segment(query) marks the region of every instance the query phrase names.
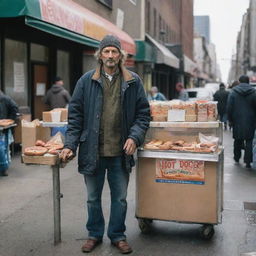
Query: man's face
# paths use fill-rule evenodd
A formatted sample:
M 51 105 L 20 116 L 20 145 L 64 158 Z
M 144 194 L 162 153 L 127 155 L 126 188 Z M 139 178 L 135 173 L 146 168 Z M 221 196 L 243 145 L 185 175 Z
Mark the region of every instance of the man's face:
M 121 56 L 121 54 L 117 48 L 115 47 L 109 46 L 104 48 L 101 53 L 100 58 L 102 61 L 104 66 L 108 68 L 115 68 L 118 64 L 120 60 Z

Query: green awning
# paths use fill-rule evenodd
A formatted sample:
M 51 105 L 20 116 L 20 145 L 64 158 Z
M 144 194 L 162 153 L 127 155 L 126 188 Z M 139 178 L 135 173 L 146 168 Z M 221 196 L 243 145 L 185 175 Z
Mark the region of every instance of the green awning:
M 41 14 L 39 1 L 35 0 L 0 0 L 0 17 L 6 18 L 24 16 L 29 16 L 41 19 Z
M 25 24 L 57 36 L 93 47 L 98 47 L 100 40 L 107 34 L 112 34 L 116 36 L 120 39 L 123 48 L 129 55 L 135 55 L 136 51 L 135 42 L 129 35 L 114 24 L 72 0 L 64 0 L 66 1 L 57 0 L 0 0 L 0 18 L 4 18 L 25 17 Z
M 73 32 L 57 26 L 34 18 L 29 17 L 25 17 L 25 24 L 40 30 L 65 39 L 74 41 L 75 42 L 97 48 L 99 44 L 99 41 L 89 38 Z
M 136 45 L 137 51 L 135 58 L 136 61 L 139 62 L 151 62 L 155 63 L 156 61 L 156 52 L 152 46 L 148 43 L 142 40 L 137 40 L 135 41 Z

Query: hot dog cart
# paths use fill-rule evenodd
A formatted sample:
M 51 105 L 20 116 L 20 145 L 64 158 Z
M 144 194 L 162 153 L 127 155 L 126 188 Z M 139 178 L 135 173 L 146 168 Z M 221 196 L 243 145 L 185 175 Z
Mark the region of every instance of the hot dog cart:
M 149 230 L 153 220 L 172 221 L 186 223 L 193 223 L 202 224 L 201 234 L 204 238 L 209 239 L 214 235 L 214 225 L 220 224 L 222 220 L 221 216 L 223 208 L 223 164 L 224 152 L 222 144 L 223 139 L 221 122 L 216 121 L 214 122 L 151 122 L 146 137 L 144 147 L 138 149 L 136 169 L 136 215 L 141 231 L 145 233 Z M 198 140 L 201 133 L 208 138 L 218 138 L 215 152 L 210 152 L 201 148 L 195 148 L 190 150 L 189 145 Z M 182 141 L 186 147 L 176 150 L 164 150 L 152 148 L 153 149 L 146 149 L 145 145 L 152 145 L 151 142 L 157 144 L 157 141 Z

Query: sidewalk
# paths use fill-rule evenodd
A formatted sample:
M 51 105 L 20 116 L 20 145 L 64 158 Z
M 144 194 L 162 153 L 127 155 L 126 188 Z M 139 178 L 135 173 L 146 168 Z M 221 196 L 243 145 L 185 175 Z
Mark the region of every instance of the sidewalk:
M 57 246 L 53 246 L 53 220 L 52 197 L 52 178 L 51 169 L 47 166 L 27 166 L 20 163 L 20 156 L 15 156 L 9 170 L 9 177 L 0 177 L 0 256 L 74 256 L 84 255 L 80 250 L 86 236 L 84 228 L 87 213 L 85 207 L 85 188 L 82 176 L 76 172 L 76 160 L 69 164 L 65 169 L 61 169 L 61 191 L 65 197 L 61 200 L 62 226 L 62 243 Z M 135 215 L 135 172 L 131 176 L 128 197 L 127 228 L 127 237 L 134 251 L 131 255 L 146 256 L 155 256 L 159 255 L 168 256 L 191 256 L 195 255 L 210 256 L 239 256 L 243 253 L 256 251 L 256 224 L 249 224 L 247 217 L 253 218 L 255 212 L 244 211 L 243 202 L 256 202 L 256 171 L 245 169 L 243 165 L 235 166 L 232 157 L 232 140 L 231 135 L 228 131 L 224 133 L 225 143 L 224 202 L 223 223 L 215 227 L 215 236 L 209 241 L 203 241 L 199 235 L 200 225 L 194 224 L 187 224 L 159 221 L 153 223 L 152 232 L 147 235 L 141 234 Z M 120 255 L 116 248 L 112 247 L 106 235 L 102 244 L 88 255 L 96 256 L 115 255 Z M 108 186 L 105 186 L 103 194 L 103 206 L 106 222 L 108 224 L 109 208 L 109 193 Z

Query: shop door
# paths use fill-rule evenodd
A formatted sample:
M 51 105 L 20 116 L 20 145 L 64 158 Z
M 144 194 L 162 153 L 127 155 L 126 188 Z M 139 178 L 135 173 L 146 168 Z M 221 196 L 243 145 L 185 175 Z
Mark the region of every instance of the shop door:
M 49 107 L 43 103 L 43 98 L 45 94 L 47 89 L 48 75 L 48 69 L 47 65 L 39 64 L 33 64 L 32 67 L 33 80 L 32 81 L 32 97 L 33 101 L 32 102 L 33 114 L 33 118 L 36 119 L 36 118 L 41 120 L 42 118 L 42 112 L 44 111 L 48 111 Z

